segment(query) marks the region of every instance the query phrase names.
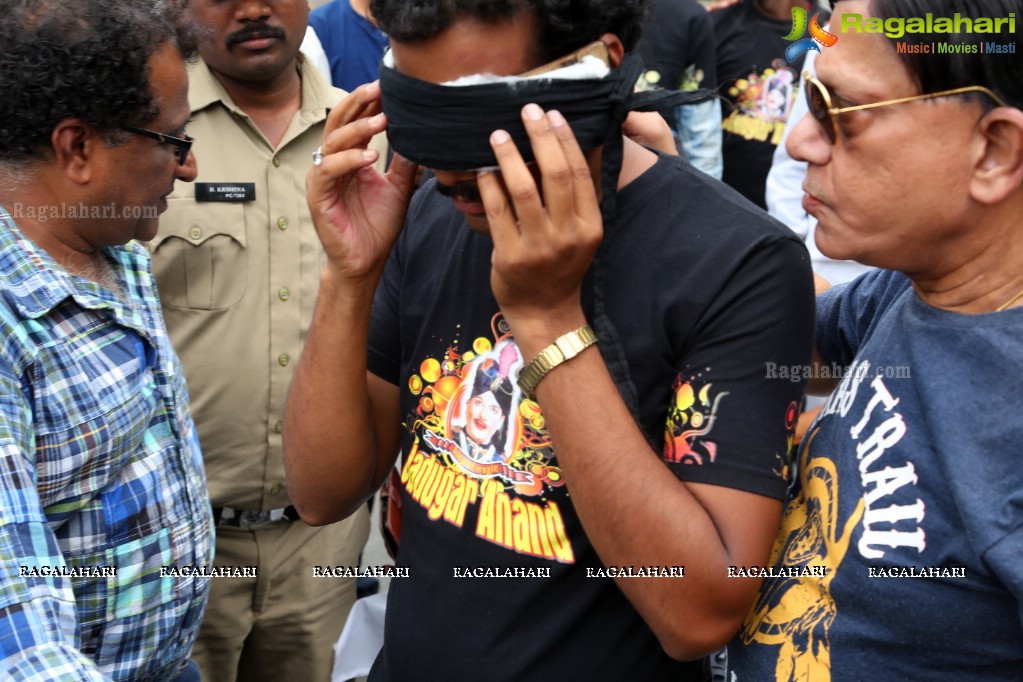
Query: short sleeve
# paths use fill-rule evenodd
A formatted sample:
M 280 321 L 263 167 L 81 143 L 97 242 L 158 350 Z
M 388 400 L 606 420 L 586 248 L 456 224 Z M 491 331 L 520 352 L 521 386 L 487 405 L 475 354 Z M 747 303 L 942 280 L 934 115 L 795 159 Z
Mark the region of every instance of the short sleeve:
M 861 344 L 873 328 L 881 313 L 889 307 L 910 288 L 909 280 L 901 273 L 885 270 L 873 270 L 846 284 L 836 286 L 822 293 L 817 299 L 816 349 L 826 363 L 836 363 L 843 366 L 850 364 L 856 355 Z
M 705 316 L 695 342 L 684 356 L 674 385 L 665 433 L 663 458 L 681 479 L 739 489 L 780 499 L 784 498 L 789 474 L 789 450 L 806 378 L 803 368 L 808 366 L 812 348 L 814 316 L 812 276 L 805 247 L 795 238 L 786 236 L 751 252 L 732 276 Z
M 400 366 L 398 361 L 401 356 L 400 348 L 399 295 L 402 275 L 397 245 L 392 251 L 385 266 L 384 273 L 377 287 L 372 308 L 368 347 L 367 367 L 370 372 L 395 385 L 399 383 Z
M 426 220 L 424 205 L 427 197 L 433 192 L 431 179 L 419 187 L 412 199 L 404 228 L 392 248 L 374 297 L 369 334 L 367 363 L 368 371 L 397 386 L 400 382 L 402 350 L 401 307 L 401 295 L 405 273 L 403 254 L 408 251 L 412 225 Z
M 694 11 L 690 14 L 689 29 L 689 48 L 693 63 L 698 71 L 702 71 L 703 77 L 698 86 L 713 91 L 717 86 L 717 67 L 713 24 L 709 13 L 701 7 L 696 6 Z

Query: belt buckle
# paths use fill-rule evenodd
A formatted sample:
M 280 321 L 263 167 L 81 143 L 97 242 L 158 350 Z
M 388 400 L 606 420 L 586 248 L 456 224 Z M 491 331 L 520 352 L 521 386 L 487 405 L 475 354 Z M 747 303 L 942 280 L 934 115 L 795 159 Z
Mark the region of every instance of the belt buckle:
M 262 511 L 242 510 L 224 507 L 220 509 L 220 518 L 217 525 L 235 527 L 246 529 L 265 524 L 296 520 L 298 516 L 293 507 L 280 508 Z
M 239 527 L 247 529 L 257 525 L 268 523 L 272 520 L 272 512 L 275 510 L 263 511 L 250 511 L 246 510 L 239 513 L 238 520 Z

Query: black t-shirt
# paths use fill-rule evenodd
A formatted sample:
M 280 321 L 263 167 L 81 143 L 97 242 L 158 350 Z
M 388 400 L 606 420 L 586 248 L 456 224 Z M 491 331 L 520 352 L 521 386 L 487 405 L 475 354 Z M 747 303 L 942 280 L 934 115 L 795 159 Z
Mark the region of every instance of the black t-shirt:
M 744 0 L 737 5 L 711 13 L 717 45 L 717 72 L 721 92 L 728 100 L 723 109 L 723 135 L 722 146 L 724 166 L 723 180 L 759 206 L 766 208 L 765 189 L 775 147 L 780 142 L 789 114 L 798 94 L 799 77 L 804 57 L 791 64 L 786 61 L 785 50 L 791 43 L 784 39 L 792 30 L 791 21 L 770 18 L 761 13 L 753 0 Z M 822 10 L 818 21 L 823 25 L 829 14 Z
M 642 38 L 637 48 L 644 61 L 647 82 L 671 90 L 690 90 L 698 87 L 714 90 L 717 84 L 715 45 L 711 20 L 708 12 L 695 0 L 656 0 L 643 25 Z
M 430 184 L 416 195 L 407 222 L 388 263 L 375 300 L 368 361 L 370 371 L 399 386 L 403 420 L 402 535 L 397 564 L 410 567 L 410 576 L 390 582 L 384 648 L 371 674 L 371 680 L 691 680 L 698 666 L 672 661 L 610 577 L 587 577 L 602 566 L 577 517 L 538 405 L 522 396 L 515 381 L 523 361 L 490 290 L 492 240 L 468 230 L 463 218 Z M 813 305 L 808 258 L 802 243 L 784 227 L 750 207 L 732 191 L 674 157 L 661 157 L 656 165 L 618 193 L 618 217 L 607 229 L 606 310 L 619 333 L 639 397 L 640 423 L 663 461 L 679 478 L 737 488 L 781 499 L 788 474 L 788 445 L 802 384 L 765 380 L 765 362 L 807 363 L 812 339 Z M 678 565 L 700 561 L 698 556 L 678 556 Z M 510 569 L 527 575 L 504 577 Z

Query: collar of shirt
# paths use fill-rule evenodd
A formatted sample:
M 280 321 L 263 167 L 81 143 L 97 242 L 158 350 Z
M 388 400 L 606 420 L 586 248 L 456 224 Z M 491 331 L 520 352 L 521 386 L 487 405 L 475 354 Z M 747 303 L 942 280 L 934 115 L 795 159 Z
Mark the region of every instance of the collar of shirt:
M 308 126 L 324 121 L 329 111 L 346 93 L 327 84 L 317 69 L 299 52 L 297 59 L 302 82 L 302 93 L 301 116 Z M 247 118 L 247 114 L 239 108 L 203 60 L 197 59 L 189 68 L 189 98 L 192 114 L 216 103 L 220 103 L 229 110 L 239 116 Z
M 13 218 L 4 207 L 0 207 L 0 271 L 5 281 L 5 294 L 25 317 L 35 319 L 44 316 L 69 297 L 85 308 L 109 308 L 118 322 L 135 330 L 148 338 L 147 327 L 136 306 L 130 305 L 130 301 L 152 296 L 151 276 L 147 269 L 148 255 L 142 246 L 133 241 L 123 245 L 105 248 L 104 253 L 112 262 L 117 275 L 124 278 L 126 301 L 122 300 L 102 286 L 66 271 L 49 254 L 21 232 Z

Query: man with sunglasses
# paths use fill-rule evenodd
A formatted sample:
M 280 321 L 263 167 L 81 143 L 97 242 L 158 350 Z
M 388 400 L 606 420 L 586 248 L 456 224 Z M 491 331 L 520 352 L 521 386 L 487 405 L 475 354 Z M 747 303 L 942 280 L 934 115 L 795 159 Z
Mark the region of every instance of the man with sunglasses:
M 146 250 L 137 241 L 153 238 L 175 181 L 192 182 L 197 169 L 184 128 L 189 116 L 185 59 L 195 48 L 178 12 L 140 0 L 0 0 L 0 329 L 0 611 L 0 676 L 5 680 L 198 680 L 198 668 L 187 660 L 204 611 L 209 582 L 193 570 L 211 564 L 212 523 L 201 456 L 179 362 L 167 337 Z
M 805 75 L 809 113 L 792 132 L 787 145 L 793 157 L 808 162 L 802 206 L 818 220 L 816 240 L 823 254 L 880 268 L 823 293 L 818 300 L 816 377 L 839 375 L 839 384 L 805 438 L 774 554 L 778 578 L 766 582 L 729 654 L 731 680 L 860 679 L 1018 680 L 1023 666 L 1023 473 L 1017 453 L 1023 430 L 1015 405 L 1023 376 L 1020 362 L 1023 315 L 1023 62 L 989 48 L 999 37 L 980 33 L 886 35 L 848 30 L 816 59 L 817 77 Z M 832 27 L 876 17 L 889 22 L 959 17 L 972 21 L 1023 16 L 1020 0 L 951 0 L 940 4 L 915 0 L 838 2 Z M 937 42 L 973 48 L 942 55 L 912 48 Z
M 366 510 L 330 527 L 313 528 L 300 521 L 286 488 L 281 449 L 283 402 L 310 322 L 324 255 L 310 220 L 303 184 L 328 113 L 345 93 L 330 87 L 298 49 L 307 30 L 308 6 L 305 0 L 190 0 L 190 13 L 203 32 L 198 59 L 189 72 L 190 131 L 196 138 L 195 153 L 202 162 L 195 184 L 178 183 L 150 248 L 169 333 L 184 366 L 209 479 L 210 497 L 217 522 L 216 564 L 223 567 L 258 566 L 258 574 L 212 581 L 209 604 L 194 652 L 206 679 L 251 682 L 291 679 L 328 682 L 333 648 L 357 595 L 355 577 L 319 578 L 312 573 L 317 566 L 357 566 L 370 529 Z
M 370 680 L 701 680 L 701 657 L 721 647 L 734 633 L 756 590 L 756 582 L 728 578 L 729 564 L 763 564 L 777 526 L 787 470 L 787 451 L 802 382 L 764 382 L 765 362 L 805 362 L 809 354 L 812 303 L 805 249 L 796 238 L 732 191 L 677 157 L 662 156 L 621 137 L 626 111 L 662 95 L 632 92 L 643 66 L 634 52 L 646 2 L 598 0 L 571 3 L 518 1 L 449 3 L 376 0 L 370 10 L 392 41 L 378 84 L 362 86 L 332 112 L 307 185 L 314 221 L 328 254 L 312 328 L 288 398 L 284 436 L 289 488 L 303 519 L 327 524 L 358 509 L 388 475 L 400 451 L 402 524 L 397 560 L 411 575 L 390 582 L 384 645 Z M 505 446 L 491 458 L 476 458 L 458 431 L 476 418 L 466 405 L 480 374 L 507 398 Z M 384 176 L 368 167 L 377 159 L 365 143 L 385 128 L 397 156 Z M 436 177 L 410 198 L 416 163 L 432 168 Z

